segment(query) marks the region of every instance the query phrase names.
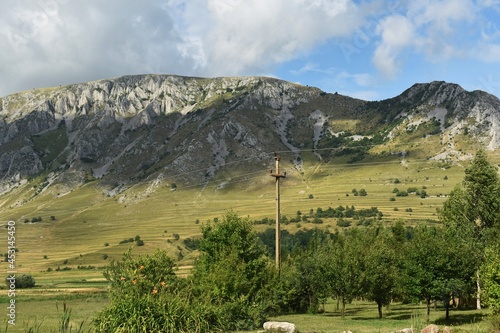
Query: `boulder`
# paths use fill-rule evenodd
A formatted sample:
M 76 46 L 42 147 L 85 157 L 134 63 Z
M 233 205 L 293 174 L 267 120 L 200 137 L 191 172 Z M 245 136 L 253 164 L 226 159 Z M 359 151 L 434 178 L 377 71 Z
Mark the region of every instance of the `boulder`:
M 443 333 L 451 333 L 452 332 L 450 327 L 446 326 L 443 328 Z
M 437 325 L 431 324 L 420 331 L 420 333 L 439 333 L 439 327 Z
M 264 330 L 268 331 L 270 330 L 274 330 L 279 332 L 288 333 L 294 333 L 296 332 L 294 323 L 270 321 L 272 322 L 265 322 L 263 325 Z

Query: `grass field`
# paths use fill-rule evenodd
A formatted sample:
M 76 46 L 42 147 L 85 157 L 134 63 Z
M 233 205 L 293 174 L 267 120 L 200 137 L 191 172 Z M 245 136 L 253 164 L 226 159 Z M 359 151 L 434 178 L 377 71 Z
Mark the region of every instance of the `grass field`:
M 356 333 L 388 333 L 411 327 L 417 332 L 427 325 L 425 305 L 421 305 L 392 303 L 389 308 L 384 308 L 384 318 L 378 319 L 376 304 L 362 301 L 356 301 L 347 305 L 346 316 L 342 320 L 334 300 L 329 300 L 325 305 L 324 313 L 318 314 L 307 314 L 289 315 L 270 318 L 270 320 L 293 322 L 300 332 L 333 333 L 339 333 L 349 330 Z M 41 294 L 34 291 L 20 294 L 17 298 L 17 307 L 18 317 L 15 326 L 4 324 L 0 329 L 2 333 L 7 326 L 7 332 L 26 332 L 34 328 L 38 328 L 38 332 L 48 333 L 53 332 L 61 332 L 57 329 L 61 322 L 64 304 L 71 310 L 70 324 L 74 333 L 79 327 L 83 327 L 85 332 L 92 328 L 92 318 L 96 312 L 104 308 L 108 304 L 107 294 L 99 292 L 85 292 L 81 291 L 67 292 L 45 291 Z M 430 322 L 435 323 L 441 327 L 448 326 L 456 333 L 486 333 L 491 332 L 491 324 L 486 316 L 486 312 L 475 310 L 451 310 L 450 322 L 444 321 L 444 310 L 439 307 L 431 311 Z M 4 305 L 7 298 L 1 297 L 1 301 Z
M 325 313 L 315 315 L 290 315 L 277 317 L 272 320 L 293 322 L 300 332 L 335 333 L 341 333 L 349 330 L 356 333 L 383 333 L 396 332 L 406 328 L 413 328 L 415 333 L 419 331 L 430 323 L 436 323 L 441 329 L 445 326 L 451 327 L 453 332 L 483 333 L 490 332 L 490 324 L 481 311 L 473 310 L 452 310 L 449 323 L 444 320 L 444 310 L 439 308 L 432 311 L 429 323 L 426 320 L 426 310 L 424 305 L 406 305 L 395 303 L 384 309 L 384 318 L 378 320 L 376 305 L 361 301 L 355 301 L 347 307 L 346 315 L 343 320 L 340 315 L 340 311 L 336 310 L 336 302 L 330 300 L 325 306 Z
M 0 221 L 16 220 L 16 245 L 19 250 L 17 264 L 19 271 L 34 273 L 65 266 L 73 267 L 88 265 L 103 266 L 113 259 L 119 259 L 132 243 L 119 244 L 123 240 L 139 235 L 146 245 L 134 249 L 137 253 L 148 252 L 157 247 L 166 249 L 176 258 L 181 258 L 187 266 L 192 258 L 181 242 L 184 238 L 199 236 L 202 222 L 221 216 L 230 209 L 249 219 L 275 218 L 275 192 L 274 179 L 264 170 L 196 186 L 178 186 L 174 192 L 168 183 L 136 185 L 115 196 L 109 196 L 98 180 L 88 183 L 73 192 L 61 193 L 57 185 L 33 197 L 35 181 L 3 198 L 0 207 Z M 306 214 L 312 209 L 354 205 L 357 209 L 375 207 L 384 213 L 382 223 L 391 223 L 401 219 L 410 224 L 435 221 L 437 217 L 436 209 L 441 207 L 447 195 L 463 178 L 463 166 L 444 167 L 438 163 L 397 159 L 392 160 L 352 164 L 323 164 L 305 165 L 303 174 L 287 167 L 288 176 L 281 181 L 281 214 L 292 218 L 299 210 Z M 423 199 L 413 194 L 406 197 L 395 197 L 394 188 L 405 191 L 410 187 L 426 190 L 428 197 Z M 336 228 L 336 221 L 331 220 L 320 226 L 301 222 L 301 228 L 325 227 Z M 367 196 L 353 196 L 352 189 L 367 191 Z M 35 217 L 42 217 L 42 222 L 24 224 L 25 220 L 31 221 Z M 295 224 L 283 227 L 297 230 Z
M 44 179 L 36 179 L 6 195 L 0 196 L 0 222 L 16 221 L 15 245 L 18 250 L 15 265 L 16 272 L 32 274 L 39 287 L 29 291 L 19 291 L 17 295 L 20 322 L 39 320 L 54 322 L 58 317 L 55 304 L 67 300 L 76 321 L 90 318 L 95 311 L 105 306 L 107 299 L 101 294 L 107 288 L 101 270 L 112 261 L 119 259 L 131 245 L 135 254 L 150 252 L 157 248 L 165 249 L 180 263 L 179 275 L 187 274 L 197 254 L 185 248 L 183 240 L 189 237 L 198 237 L 205 221 L 221 216 L 230 209 L 249 219 L 275 218 L 275 181 L 267 168 L 232 175 L 208 183 L 188 186 L 178 183 L 175 192 L 168 181 L 136 185 L 116 195 L 109 195 L 108 189 L 96 179 L 73 191 L 67 191 L 61 184 L 39 192 Z M 464 165 L 451 165 L 423 160 L 401 159 L 396 158 L 352 164 L 338 163 L 305 163 L 303 172 L 299 172 L 284 161 L 282 169 L 287 172 L 287 178 L 281 180 L 281 214 L 292 218 L 299 211 L 307 213 L 312 209 L 354 205 L 357 209 L 376 207 L 385 214 L 379 223 L 390 224 L 402 219 L 408 226 L 423 223 L 437 223 L 437 212 L 452 189 L 463 180 Z M 408 326 L 413 313 L 388 315 L 383 321 L 372 320 L 376 310 L 356 310 L 354 303 L 351 314 L 361 314 L 361 319 L 350 316 L 343 322 L 339 322 L 329 304 L 325 314 L 317 316 L 293 316 L 279 319 L 296 321 L 301 331 L 336 332 L 332 327 L 353 327 L 353 332 L 375 332 L 366 327 L 382 322 L 385 328 L 401 328 Z M 283 225 L 283 229 L 293 232 L 308 228 L 327 228 L 332 231 L 338 228 L 335 219 L 326 219 L 323 224 L 306 223 Z M 429 196 L 423 199 L 413 194 L 406 197 L 395 197 L 394 188 L 404 191 L 411 187 L 425 190 Z M 138 235 L 145 242 L 144 246 L 120 242 Z M 476 313 L 465 319 L 467 325 L 475 325 Z M 367 196 L 353 196 L 352 189 L 367 191 Z M 270 226 L 256 225 L 256 230 L 261 231 Z M 29 222 L 35 217 L 42 217 L 42 222 Z M 2 229 L 2 239 L 6 239 L 6 230 Z M 8 271 L 7 263 L 3 263 L 4 272 Z M 1 247 L 7 249 L 7 241 Z M 2 297 L 2 303 L 9 300 Z

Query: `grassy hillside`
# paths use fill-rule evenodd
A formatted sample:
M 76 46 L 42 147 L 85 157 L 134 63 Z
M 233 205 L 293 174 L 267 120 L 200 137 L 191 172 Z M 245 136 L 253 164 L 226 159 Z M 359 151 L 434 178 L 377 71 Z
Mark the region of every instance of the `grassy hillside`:
M 157 247 L 166 249 L 184 265 L 189 265 L 194 256 L 184 246 L 182 241 L 189 237 L 198 237 L 203 222 L 220 216 L 230 208 L 240 215 L 255 220 L 275 217 L 275 179 L 269 176 L 269 170 L 264 168 L 232 174 L 226 174 L 217 181 L 189 186 L 177 184 L 174 191 L 170 182 L 159 181 L 133 186 L 120 194 L 112 195 L 96 180 L 89 182 L 76 190 L 65 193 L 60 192 L 61 186 L 55 185 L 37 194 L 42 184 L 36 179 L 2 198 L 0 216 L 1 221 L 15 220 L 17 229 L 16 240 L 19 251 L 17 265 L 19 270 L 35 273 L 59 267 L 104 266 L 111 260 L 119 258 L 131 245 L 137 253 L 149 251 Z M 282 158 L 282 170 L 287 172 L 287 178 L 281 180 L 281 216 L 294 217 L 298 210 L 307 215 L 312 209 L 354 205 L 356 209 L 376 207 L 384 214 L 381 223 L 391 223 L 401 218 L 409 224 L 427 223 L 437 220 L 436 209 L 442 206 L 447 194 L 463 179 L 463 166 L 431 162 L 415 159 L 400 159 L 395 157 L 345 165 L 341 159 L 336 163 L 305 163 L 303 172 L 299 173 L 287 163 L 286 158 Z M 327 220 L 323 224 L 301 223 L 282 226 L 292 232 L 303 228 L 337 228 L 335 219 Z M 405 191 L 411 187 L 425 190 L 429 196 L 423 199 L 414 194 L 404 197 L 397 197 L 393 190 Z M 137 246 L 133 243 L 119 243 L 138 235 L 145 242 L 144 246 Z M 366 191 L 367 196 L 354 196 L 353 189 Z M 258 231 L 269 226 L 257 225 Z M 41 222 L 31 223 L 38 217 L 42 218 Z

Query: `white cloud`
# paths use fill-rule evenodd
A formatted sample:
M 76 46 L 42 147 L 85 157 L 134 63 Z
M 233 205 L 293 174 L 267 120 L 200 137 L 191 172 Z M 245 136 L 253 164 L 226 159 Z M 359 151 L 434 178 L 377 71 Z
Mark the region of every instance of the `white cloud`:
M 442 62 L 450 59 L 465 58 L 475 59 L 477 52 L 470 52 L 477 47 L 477 38 L 482 35 L 484 40 L 497 32 L 496 27 L 492 22 L 485 21 L 480 12 L 493 5 L 493 1 L 451 0 L 423 0 L 410 2 L 403 13 L 388 16 L 379 23 L 376 32 L 380 39 L 374 52 L 373 61 L 378 70 L 387 78 L 395 78 L 403 65 L 402 54 L 408 52 L 416 56 L 425 57 L 426 60 L 433 62 Z M 490 46 L 490 51 L 483 54 L 493 53 Z
M 397 58 L 402 49 L 403 49 L 412 43 L 414 38 L 414 30 L 412 22 L 406 17 L 399 15 L 394 15 L 386 18 L 377 26 L 377 33 L 381 35 L 381 42 L 374 51 L 373 61 L 378 70 L 387 78 L 394 78 L 398 72 L 399 66 Z
M 157 2 L 145 2 L 110 0 L 105 2 L 95 0 L 82 2 L 72 2 L 65 0 L 43 2 L 32 0 L 26 0 L 21 2 L 8 1 L 0 3 L 0 47 L 3 51 L 0 55 L 0 71 L 2 75 L 0 86 L 0 95 L 34 87 L 66 84 L 122 75 L 164 71 L 179 73 L 189 72 L 193 66 L 193 59 L 187 59 L 178 46 L 185 42 L 175 30 L 173 21 L 168 10 Z M 195 58 L 200 55 L 194 54 Z
M 132 0 L 86 1 L 51 0 L 44 2 L 33 0 L 16 1 L 8 0 L 0 3 L 0 48 L 9 51 L 0 53 L 0 71 L 4 83 L 0 83 L 0 94 L 41 86 L 65 84 L 121 75 L 157 72 L 177 74 L 210 76 L 252 74 L 269 72 L 272 66 L 311 51 L 315 47 L 335 37 L 349 35 L 363 20 L 357 6 L 350 0 L 178 0 L 137 2 Z
M 416 26 L 426 28 L 428 33 L 438 34 L 438 37 L 443 34 L 448 35 L 454 32 L 454 27 L 456 23 L 463 24 L 474 20 L 478 9 L 471 0 L 423 0 L 410 2 L 409 5 L 407 16 L 413 20 Z
M 357 7 L 348 0 L 325 1 L 321 0 L 314 1 L 296 0 L 273 0 L 233 1 L 222 10 L 213 4 L 221 1 L 211 0 L 208 4 L 211 26 L 203 36 L 204 44 L 210 68 L 206 71 L 212 75 L 245 73 L 264 70 L 270 66 L 294 58 L 299 54 L 310 51 L 313 47 L 333 37 L 347 35 L 360 23 L 361 17 L 357 16 Z M 193 21 L 189 25 L 193 26 L 200 23 Z M 193 5 L 185 7 L 189 11 Z
M 294 63 L 298 70 L 287 70 L 299 80 L 304 80 L 298 75 L 321 76 L 334 80 L 339 73 L 372 72 L 372 63 L 385 78 L 397 78 L 406 61 L 419 57 L 432 62 L 441 62 L 458 58 L 492 63 L 497 62 L 500 35 L 498 25 L 498 0 L 434 0 L 385 2 L 377 0 L 233 0 L 154 0 L 143 2 L 131 0 L 84 1 L 54 0 L 3 0 L 0 4 L 0 95 L 34 87 L 66 84 L 129 74 L 158 73 L 205 76 L 273 74 L 276 67 L 288 61 L 303 58 L 305 65 Z M 359 74 L 350 74 L 349 80 L 359 87 L 366 87 L 373 83 L 370 77 Z

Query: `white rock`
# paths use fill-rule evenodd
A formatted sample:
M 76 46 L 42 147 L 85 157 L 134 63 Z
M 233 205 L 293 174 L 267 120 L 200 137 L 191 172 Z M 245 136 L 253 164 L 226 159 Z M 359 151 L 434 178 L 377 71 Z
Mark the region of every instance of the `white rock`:
M 293 323 L 272 321 L 270 322 L 264 322 L 263 327 L 266 331 L 274 329 L 275 330 L 279 330 L 284 333 L 294 333 L 295 331 L 295 326 Z

